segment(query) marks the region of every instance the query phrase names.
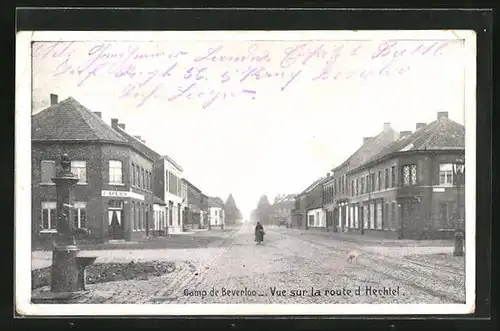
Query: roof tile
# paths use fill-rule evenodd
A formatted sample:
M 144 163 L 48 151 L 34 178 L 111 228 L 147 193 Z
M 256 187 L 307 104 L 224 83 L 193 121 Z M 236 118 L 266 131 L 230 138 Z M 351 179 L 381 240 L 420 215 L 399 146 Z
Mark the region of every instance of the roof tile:
M 122 142 L 123 143 L 127 142 L 124 138 L 109 125 L 98 116 L 74 99 L 74 98 L 70 97 L 57 104 L 43 110 L 32 116 L 32 140 L 39 140 L 98 141 Z

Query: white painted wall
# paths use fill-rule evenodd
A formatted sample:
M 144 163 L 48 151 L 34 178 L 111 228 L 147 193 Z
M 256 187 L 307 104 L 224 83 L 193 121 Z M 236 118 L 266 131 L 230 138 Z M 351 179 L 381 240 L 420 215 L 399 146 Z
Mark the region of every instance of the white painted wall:
M 318 209 L 313 209 L 308 211 L 307 214 L 307 220 L 308 227 L 326 227 L 326 215 L 325 211 L 321 208 L 316 208 Z M 309 222 L 309 218 L 310 214 L 314 216 L 314 223 L 310 225 Z

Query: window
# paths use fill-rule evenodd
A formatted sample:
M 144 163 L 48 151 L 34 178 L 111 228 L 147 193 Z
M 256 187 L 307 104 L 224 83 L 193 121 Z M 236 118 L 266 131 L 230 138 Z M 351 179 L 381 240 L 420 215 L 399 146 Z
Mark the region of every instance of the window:
M 363 205 L 364 212 L 363 215 L 363 220 L 364 228 L 368 229 L 369 215 L 369 206 L 367 205 Z
M 375 173 L 371 173 L 370 176 L 370 182 L 371 192 L 374 192 L 375 190 L 375 183 L 376 185 L 375 178 Z
M 383 210 L 382 208 L 383 204 L 381 203 L 377 203 L 377 207 L 376 222 L 376 228 L 378 229 L 382 229 L 383 227 Z
M 396 202 L 392 202 L 391 206 L 391 224 L 390 229 L 393 230 L 395 229 L 396 223 L 396 216 L 397 218 L 396 209 Z
M 355 194 L 355 180 L 352 180 L 351 183 L 351 195 L 354 196 Z
M 365 192 L 365 179 L 363 176 L 360 181 L 360 187 L 361 185 L 360 191 L 361 189 L 361 194 L 364 194 Z
M 384 188 L 387 189 L 389 188 L 389 170 L 387 167 L 384 172 L 385 172 L 385 179 Z
M 54 202 L 42 202 L 42 214 L 41 231 L 49 231 L 53 232 L 57 231 L 56 209 L 56 203 Z
M 130 171 L 131 177 L 131 185 L 134 186 L 136 185 L 135 167 L 135 166 L 132 162 L 131 167 L 131 173 Z
M 403 186 L 407 186 L 416 185 L 417 181 L 417 170 L 416 165 L 404 165 L 402 168 L 403 182 Z
M 136 165 L 135 170 L 134 169 L 136 176 L 135 174 L 136 178 L 136 187 L 140 187 L 141 183 L 140 182 L 140 169 L 138 165 Z
M 141 188 L 144 189 L 145 189 L 146 183 L 145 178 L 145 174 L 144 169 L 141 168 Z
M 440 164 L 439 167 L 439 184 L 442 185 L 453 185 L 453 166 L 450 162 L 445 164 Z
M 314 226 L 314 215 L 309 215 L 308 220 L 308 226 Z
M 393 189 L 396 185 L 396 168 L 397 167 L 393 166 L 391 168 L 391 186 Z
M 139 225 L 138 229 L 139 231 L 143 229 L 144 218 L 143 217 L 143 205 L 141 204 L 139 204 L 137 205 L 138 209 L 138 214 L 139 218 L 138 227 Z
M 382 188 L 382 171 L 380 170 L 378 171 L 377 182 L 377 190 L 381 190 Z
M 56 166 L 55 161 L 44 160 L 42 161 L 41 162 L 41 183 L 44 184 L 50 184 L 54 185 L 55 184 L 52 180 L 56 175 Z
M 137 230 L 137 225 L 136 210 L 136 206 L 135 202 L 132 202 L 131 220 L 133 232 Z
M 369 215 L 370 225 L 370 229 L 374 229 L 375 227 L 375 207 L 374 203 L 371 203 L 369 206 Z
M 79 181 L 78 183 L 83 184 L 87 183 L 86 168 L 86 161 L 71 161 L 71 170 L 74 175 L 78 177 Z
M 122 176 L 122 161 L 110 160 L 109 163 L 109 183 L 112 184 L 121 184 L 123 183 Z
M 87 227 L 86 218 L 86 203 L 84 202 L 75 202 L 74 205 L 73 215 L 75 228 L 85 228 Z

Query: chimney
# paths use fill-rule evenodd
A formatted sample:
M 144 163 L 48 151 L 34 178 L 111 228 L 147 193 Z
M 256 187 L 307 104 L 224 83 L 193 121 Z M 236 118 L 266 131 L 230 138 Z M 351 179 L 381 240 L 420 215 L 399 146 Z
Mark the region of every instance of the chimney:
M 444 111 L 441 111 L 437 113 L 438 117 L 437 115 L 438 120 L 444 118 L 448 118 L 448 112 Z
M 141 141 L 142 141 L 142 137 L 138 135 L 137 135 L 133 137 L 137 139 Z
M 114 118 L 111 119 L 111 124 L 112 128 L 115 128 L 115 130 L 118 126 L 118 119 Z
M 390 124 L 391 123 L 387 122 L 383 124 L 383 131 L 386 132 L 390 130 L 391 128 Z
M 121 123 L 119 123 L 118 126 L 120 128 L 123 130 L 125 130 L 125 124 Z
M 400 131 L 400 137 L 407 136 L 411 134 L 413 132 L 411 131 Z
M 426 127 L 426 123 L 416 123 L 416 130 L 418 130 L 424 127 L 425 125 Z
M 51 106 L 54 105 L 58 104 L 58 95 L 54 94 L 50 94 L 50 104 Z
M 102 112 L 92 112 L 100 118 L 102 118 Z
M 146 141 L 141 139 L 141 142 L 144 144 L 146 144 Z
M 363 140 L 363 144 L 364 144 L 373 137 L 364 137 Z
M 328 177 L 332 176 L 331 175 L 330 171 L 329 173 L 328 171 L 326 175 L 328 176 L 326 177 Z

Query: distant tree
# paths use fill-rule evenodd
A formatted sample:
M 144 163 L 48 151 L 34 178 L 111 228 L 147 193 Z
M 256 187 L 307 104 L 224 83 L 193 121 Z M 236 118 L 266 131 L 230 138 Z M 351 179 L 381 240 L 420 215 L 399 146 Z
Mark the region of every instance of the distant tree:
M 230 193 L 225 203 L 226 223 L 229 224 L 235 224 L 241 221 L 242 217 L 241 213 L 237 206 L 233 196 L 232 195 Z
M 262 225 L 263 224 L 269 224 L 271 223 L 271 219 L 272 207 L 266 195 L 262 195 L 259 200 L 258 204 L 257 205 L 257 214 L 258 218 Z

